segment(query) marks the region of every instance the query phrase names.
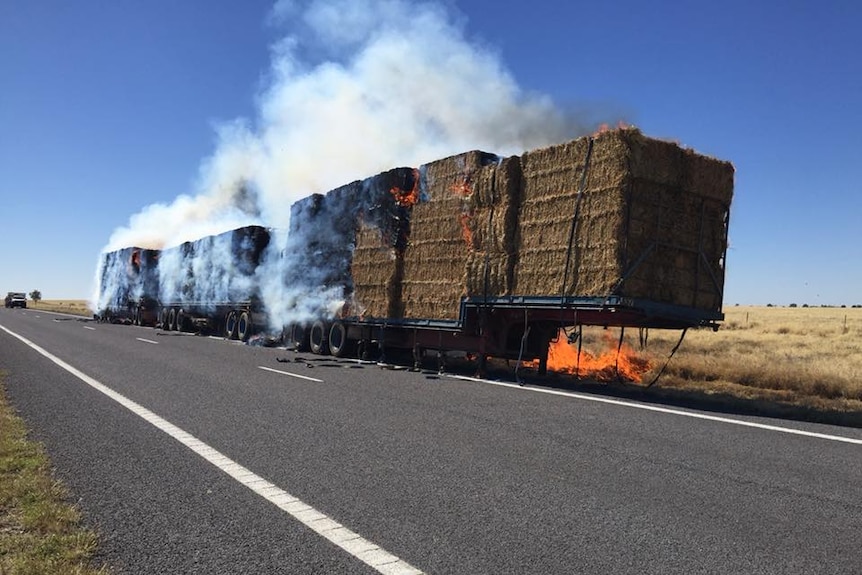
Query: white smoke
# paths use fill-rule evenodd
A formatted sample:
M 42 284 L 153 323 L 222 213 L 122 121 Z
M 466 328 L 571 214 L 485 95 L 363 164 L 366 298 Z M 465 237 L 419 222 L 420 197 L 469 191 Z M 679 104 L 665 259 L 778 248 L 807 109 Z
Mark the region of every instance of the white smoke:
M 131 246 L 160 248 L 251 224 L 287 230 L 292 202 L 397 166 L 414 166 L 473 148 L 506 155 L 575 137 L 584 131 L 546 97 L 524 92 L 517 84 L 494 51 L 467 39 L 465 26 L 438 3 L 401 0 L 282 0 L 275 4 L 269 19 L 285 29 L 285 36 L 273 45 L 268 80 L 258 98 L 259 110 L 254 121 L 240 119 L 219 127 L 215 153 L 203 162 L 195 193 L 178 197 L 173 203 L 149 205 L 114 232 L 104 252 Z

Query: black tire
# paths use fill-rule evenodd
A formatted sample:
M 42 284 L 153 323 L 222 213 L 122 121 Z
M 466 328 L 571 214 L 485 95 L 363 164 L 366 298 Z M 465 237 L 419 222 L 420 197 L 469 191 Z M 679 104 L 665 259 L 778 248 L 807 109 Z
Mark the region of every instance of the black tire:
M 237 327 L 237 337 L 240 341 L 247 342 L 251 335 L 252 331 L 252 324 L 249 312 L 247 311 L 243 311 L 238 314 Z
M 187 317 L 185 313 L 184 313 L 182 309 L 178 309 L 176 316 L 176 327 L 177 331 L 182 332 L 184 331 L 187 323 Z
M 170 329 L 168 323 L 169 310 L 167 308 L 163 308 L 160 312 L 160 321 L 161 329 L 165 331 L 169 331 Z
M 300 324 L 292 324 L 289 328 L 286 344 L 298 352 L 306 352 L 310 350 L 309 341 L 309 334 L 310 330 L 307 326 Z
M 329 337 L 328 341 L 330 354 L 336 357 L 345 357 L 349 352 L 352 343 L 348 338 L 346 325 L 340 321 L 336 321 L 332 325 L 329 331 Z
M 329 352 L 328 339 L 329 331 L 326 324 L 322 321 L 318 320 L 312 324 L 309 335 L 309 343 L 311 351 L 316 354 L 323 355 L 327 355 Z
M 237 325 L 237 317 L 235 311 L 230 311 L 226 316 L 224 336 L 230 340 L 236 339 Z
M 177 308 L 171 308 L 168 314 L 168 331 L 177 331 Z

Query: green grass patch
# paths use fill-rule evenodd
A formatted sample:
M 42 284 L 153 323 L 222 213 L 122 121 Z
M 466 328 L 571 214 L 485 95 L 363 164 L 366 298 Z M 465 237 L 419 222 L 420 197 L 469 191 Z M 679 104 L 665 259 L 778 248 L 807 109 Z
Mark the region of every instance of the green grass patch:
M 106 567 L 95 568 L 89 565 L 97 546 L 97 537 L 95 533 L 82 527 L 77 509 L 68 502 L 69 494 L 65 487 L 52 477 L 50 462 L 42 445 L 28 439 L 24 422 L 15 415 L 6 398 L 2 372 L 0 375 L 0 575 L 68 574 L 81 575 L 108 574 Z

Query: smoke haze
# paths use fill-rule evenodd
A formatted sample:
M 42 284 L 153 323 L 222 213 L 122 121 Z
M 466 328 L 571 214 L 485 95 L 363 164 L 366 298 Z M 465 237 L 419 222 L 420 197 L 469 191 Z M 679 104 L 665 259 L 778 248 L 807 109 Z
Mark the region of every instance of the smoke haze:
M 254 120 L 239 119 L 218 127 L 215 152 L 201 164 L 197 187 L 168 204 L 155 204 L 130 217 L 128 224 L 115 230 L 104 250 L 108 252 L 129 246 L 160 249 L 243 226 L 260 225 L 285 231 L 290 224 L 290 206 L 297 200 L 397 166 L 413 166 L 475 148 L 506 155 L 576 137 L 585 131 L 544 96 L 526 93 L 515 82 L 495 52 L 467 40 L 464 24 L 438 3 L 401 0 L 278 1 L 268 19 L 286 34 L 271 47 L 271 63 Z M 262 278 L 262 285 L 280 286 L 284 279 Z M 284 239 L 275 241 L 273 249 L 284 249 Z M 96 294 L 93 302 L 104 300 L 104 294 Z
M 504 155 L 571 138 L 581 133 L 547 98 L 522 92 L 495 53 L 466 41 L 464 28 L 435 3 L 416 4 L 400 0 L 320 0 L 309 2 L 277 2 L 269 19 L 287 30 L 287 35 L 273 46 L 269 80 L 259 97 L 258 115 L 253 124 L 243 118 L 219 127 L 215 153 L 202 163 L 196 189 L 192 195 L 180 195 L 173 203 L 149 205 L 113 233 L 105 251 L 133 245 L 158 249 L 244 225 L 257 224 L 286 229 L 292 202 L 313 193 L 323 193 L 340 185 L 400 165 L 413 166 L 468 149 L 483 149 Z

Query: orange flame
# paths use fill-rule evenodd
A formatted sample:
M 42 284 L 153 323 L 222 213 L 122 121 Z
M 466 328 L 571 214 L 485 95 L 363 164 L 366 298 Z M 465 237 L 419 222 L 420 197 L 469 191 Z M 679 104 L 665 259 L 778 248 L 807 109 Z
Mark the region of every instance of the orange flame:
M 462 213 L 459 218 L 460 223 L 461 227 L 462 237 L 469 248 L 473 246 L 473 235 L 469 225 L 470 224 L 471 216 L 469 213 Z
M 564 331 L 560 330 L 557 340 L 551 342 L 548 357 L 548 370 L 560 373 L 567 373 L 590 378 L 599 381 L 611 381 L 618 377 L 635 382 L 640 382 L 644 374 L 654 367 L 652 363 L 648 358 L 639 357 L 631 347 L 624 343 L 617 354 L 617 344 L 609 339 L 606 343 L 609 348 L 596 356 L 582 350 L 579 362 L 577 346 L 569 344 Z M 531 367 L 538 367 L 539 361 L 535 360 L 526 364 Z
M 594 137 L 612 130 L 613 129 L 610 124 L 606 123 L 601 123 L 592 135 Z M 627 123 L 621 120 L 619 120 L 616 125 L 615 129 L 625 129 L 629 127 Z
M 472 189 L 468 177 L 465 177 L 463 181 L 459 183 L 457 182 L 453 183 L 449 188 L 452 193 L 463 197 L 467 197 L 472 195 Z
M 391 188 L 390 192 L 393 196 L 397 205 L 404 207 L 409 207 L 418 203 L 420 196 L 419 187 L 420 189 L 420 179 L 418 170 L 414 169 L 414 179 L 413 177 L 414 184 L 412 190 L 404 190 L 396 186 Z

